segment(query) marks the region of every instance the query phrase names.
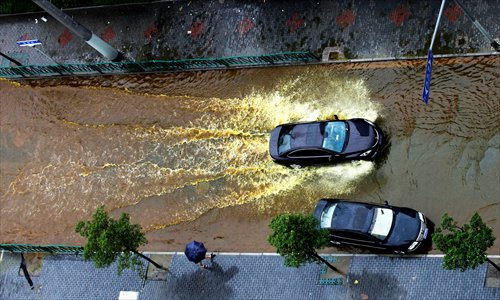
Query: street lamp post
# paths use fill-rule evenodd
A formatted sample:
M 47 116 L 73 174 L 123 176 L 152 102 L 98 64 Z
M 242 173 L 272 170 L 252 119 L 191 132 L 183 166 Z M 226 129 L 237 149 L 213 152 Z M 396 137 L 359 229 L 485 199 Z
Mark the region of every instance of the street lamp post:
M 85 27 L 74 20 L 47 0 L 31 0 L 36 4 L 65 26 L 71 31 L 78 36 L 83 39 L 88 44 L 95 49 L 104 56 L 114 62 L 118 62 L 123 59 L 123 55 L 118 51 L 106 42 Z

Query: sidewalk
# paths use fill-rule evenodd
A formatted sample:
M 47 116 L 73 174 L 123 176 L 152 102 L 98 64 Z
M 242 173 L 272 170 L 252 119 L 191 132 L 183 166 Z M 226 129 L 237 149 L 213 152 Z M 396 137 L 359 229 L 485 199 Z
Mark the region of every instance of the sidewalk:
M 4 253 L 0 268 L 0 299 L 118 299 L 120 291 L 135 291 L 139 293 L 139 299 L 454 299 L 500 299 L 500 288 L 485 287 L 487 267 L 486 263 L 473 270 L 464 272 L 444 270 L 441 266 L 442 261 L 441 257 L 428 257 L 408 256 L 404 258 L 372 255 L 338 256 L 329 257 L 334 266 L 339 266 L 335 260 L 345 259 L 348 275 L 339 281 L 329 282 L 321 279 L 324 275 L 324 266 L 316 264 L 309 264 L 297 269 L 284 267 L 282 257 L 274 254 L 249 254 L 219 253 L 215 259 L 211 270 L 203 270 L 187 260 L 183 253 L 163 254 L 172 257 L 169 267 L 170 273 L 165 280 L 142 280 L 137 274 L 127 270 L 121 277 L 116 275 L 116 265 L 103 269 L 95 269 L 91 262 L 85 262 L 79 257 L 72 255 L 46 256 L 43 261 L 39 276 L 32 276 L 35 288 L 31 290 L 25 278 L 18 274 L 20 259 L 20 255 Z
M 441 1 L 420 1 L 402 2 L 398 0 L 376 1 L 244 1 L 164 1 L 152 4 L 127 5 L 66 10 L 67 14 L 122 52 L 128 61 L 195 58 L 213 58 L 254 55 L 294 51 L 309 51 L 328 60 L 391 58 L 426 56 L 439 11 Z M 10 16 L 0 16 L 0 51 L 27 65 L 63 63 L 77 63 L 107 61 L 100 54 L 46 13 L 33 13 Z M 493 53 L 490 43 L 479 31 L 456 4 L 450 0 L 446 5 L 434 45 L 433 54 Z M 500 37 L 500 27 L 498 20 L 500 9 L 497 0 L 478 0 L 473 3 L 463 1 L 469 11 L 494 38 Z M 36 49 L 16 46 L 16 40 L 39 39 L 43 44 Z M 11 62 L 1 57 L 0 66 L 9 66 Z

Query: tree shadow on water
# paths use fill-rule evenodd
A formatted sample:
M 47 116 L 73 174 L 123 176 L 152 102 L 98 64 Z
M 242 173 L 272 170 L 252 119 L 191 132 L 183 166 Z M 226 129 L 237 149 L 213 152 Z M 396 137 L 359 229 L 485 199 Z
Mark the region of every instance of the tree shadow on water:
M 234 275 L 238 273 L 238 267 L 233 266 L 224 271 L 222 267 L 217 263 L 213 262 L 209 269 L 199 269 L 193 272 L 184 274 L 179 277 L 171 277 L 172 282 L 170 286 L 168 298 L 173 299 L 229 299 L 233 293 L 232 288 L 227 283 Z

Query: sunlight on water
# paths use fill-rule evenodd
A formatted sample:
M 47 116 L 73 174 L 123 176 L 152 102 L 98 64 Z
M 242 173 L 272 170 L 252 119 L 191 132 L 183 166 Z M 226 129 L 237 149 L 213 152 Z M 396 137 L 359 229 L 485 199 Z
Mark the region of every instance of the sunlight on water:
M 369 93 L 362 80 L 349 80 L 338 78 L 327 72 L 310 72 L 278 85 L 273 92 L 255 91 L 245 97 L 229 99 L 157 96 L 147 96 L 161 102 L 168 110 L 167 119 L 183 118 L 183 111 L 188 111 L 195 116 L 179 126 L 124 124 L 89 124 L 73 119 L 59 118 L 59 125 L 82 135 L 88 142 L 73 148 L 66 140 L 52 147 L 55 152 L 47 164 L 24 169 L 11 184 L 8 193 L 13 196 L 27 195 L 32 201 L 37 199 L 54 211 L 55 217 L 64 213 L 65 207 L 73 206 L 76 211 L 89 213 L 97 206 L 103 204 L 112 209 L 125 209 L 139 205 L 150 207 L 161 204 L 161 209 L 150 211 L 147 219 L 141 222 L 147 231 L 194 219 L 211 209 L 253 203 L 261 213 L 277 213 L 287 211 L 308 211 L 319 198 L 350 194 L 356 190 L 359 182 L 373 171 L 375 165 L 370 162 L 359 162 L 323 167 L 309 167 L 296 171 L 273 163 L 268 154 L 269 132 L 277 125 L 289 122 L 332 119 L 335 114 L 342 118 L 364 118 L 375 121 L 381 109 L 369 100 Z M 118 101 L 136 96 L 130 92 L 119 92 Z M 73 93 L 86 93 L 86 89 L 73 89 Z M 73 196 L 82 200 L 75 204 Z
M 374 121 L 378 116 L 381 107 L 375 103 L 369 100 L 369 93 L 362 80 L 349 80 L 333 77 L 329 72 L 317 72 L 313 74 L 306 73 L 291 81 L 282 83 L 273 93 L 264 93 L 256 91 L 242 99 L 208 99 L 198 104 L 204 112 L 216 112 L 222 114 L 222 119 L 218 114 L 206 115 L 201 119 L 193 122 L 194 127 L 204 125 L 211 129 L 224 129 L 229 128 L 252 132 L 254 131 L 261 132 L 270 130 L 279 124 L 291 122 L 333 119 L 333 115 L 337 114 L 341 118 L 364 118 Z

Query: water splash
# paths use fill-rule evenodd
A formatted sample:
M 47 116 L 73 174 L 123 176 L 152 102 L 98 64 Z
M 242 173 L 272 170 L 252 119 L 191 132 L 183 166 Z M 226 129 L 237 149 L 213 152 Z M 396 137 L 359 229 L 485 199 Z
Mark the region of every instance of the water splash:
M 310 121 L 332 119 L 335 114 L 342 118 L 364 118 L 375 121 L 381 110 L 381 106 L 369 100 L 369 92 L 362 79 L 353 80 L 334 77 L 330 72 L 307 72 L 291 80 L 279 84 L 274 92 L 267 93 L 255 91 L 242 99 L 238 98 L 228 99 L 210 99 L 200 104 L 206 112 L 216 112 L 217 114 L 207 115 L 193 123 L 196 127 L 204 124 L 210 128 L 215 129 L 237 128 L 246 131 L 268 131 L 280 124 L 301 121 Z
M 292 170 L 273 163 L 268 154 L 268 132 L 278 125 L 289 122 L 331 119 L 335 114 L 342 118 L 358 117 L 375 120 L 382 109 L 370 101 L 369 92 L 362 80 L 348 80 L 336 77 L 332 72 L 319 72 L 307 72 L 277 85 L 272 92 L 255 91 L 243 97 L 226 99 L 156 95 L 141 95 L 147 100 L 151 98 L 159 114 L 165 116 L 162 125 L 147 122 L 107 123 L 102 116 L 112 115 L 112 111 L 106 111 L 107 106 L 119 108 L 120 102 L 127 103 L 137 95 L 132 92 L 113 91 L 115 95 L 99 105 L 100 115 L 91 121 L 75 107 L 66 104 L 62 113 L 57 105 L 50 106 L 57 122 L 53 125 L 56 131 L 72 132 L 71 138 L 56 141 L 50 138 L 50 130 L 41 134 L 39 149 L 48 153 L 42 163 L 27 164 L 11 184 L 6 196 L 24 200 L 32 214 L 45 214 L 57 220 L 63 218 L 66 210 L 90 214 L 94 208 L 105 203 L 109 209 L 132 211 L 146 230 L 164 228 L 170 225 L 195 219 L 212 209 L 253 203 L 257 212 L 271 214 L 287 211 L 308 211 L 318 198 L 349 194 L 356 190 L 359 182 L 374 170 L 374 164 L 366 162 L 325 167 L 311 167 L 298 170 Z M 68 87 L 60 93 L 69 93 L 73 97 L 95 97 L 102 93 L 110 93 L 109 89 L 77 89 Z M 11 205 L 6 211 L 14 213 L 19 209 Z

